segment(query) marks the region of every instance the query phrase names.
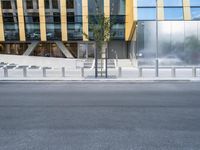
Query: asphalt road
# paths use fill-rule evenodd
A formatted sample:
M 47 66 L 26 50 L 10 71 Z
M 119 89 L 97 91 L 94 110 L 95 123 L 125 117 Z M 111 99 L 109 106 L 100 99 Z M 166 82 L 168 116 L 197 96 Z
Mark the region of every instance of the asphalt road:
M 183 83 L 111 83 L 50 83 L 46 82 L 30 83 L 10 83 L 0 82 L 0 150 L 200 150 L 200 83 L 191 83 L 187 82 Z

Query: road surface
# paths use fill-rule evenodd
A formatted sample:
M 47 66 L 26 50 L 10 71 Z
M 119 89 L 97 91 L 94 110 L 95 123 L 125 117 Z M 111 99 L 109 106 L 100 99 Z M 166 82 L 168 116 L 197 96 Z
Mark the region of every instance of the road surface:
M 181 82 L 171 83 L 164 82 L 144 83 L 100 83 L 96 82 L 92 83 L 48 82 L 19 83 L 12 82 L 8 83 L 4 82 L 0 82 L 0 150 L 200 150 L 200 83 Z

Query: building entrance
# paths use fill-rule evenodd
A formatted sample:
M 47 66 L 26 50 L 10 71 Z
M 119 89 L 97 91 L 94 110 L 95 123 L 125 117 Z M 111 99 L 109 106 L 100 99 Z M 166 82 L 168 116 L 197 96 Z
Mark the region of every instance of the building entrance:
M 94 58 L 95 44 L 93 43 L 79 43 L 78 46 L 78 58 L 83 59 Z

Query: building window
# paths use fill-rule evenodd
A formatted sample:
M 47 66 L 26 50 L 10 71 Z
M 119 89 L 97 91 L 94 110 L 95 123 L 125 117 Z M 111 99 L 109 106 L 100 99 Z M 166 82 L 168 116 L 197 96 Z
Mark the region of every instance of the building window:
M 156 0 L 137 0 L 137 3 L 138 7 L 145 7 L 152 6 L 150 7 L 154 6 L 155 8 L 156 4 Z
M 138 8 L 138 20 L 156 20 L 156 8 Z
M 190 0 L 190 5 L 193 6 L 200 6 L 200 0 Z
M 196 7 L 192 8 L 191 7 L 191 12 L 192 20 L 200 20 L 200 8 Z
M 67 0 L 67 8 L 70 9 L 74 9 L 74 0 Z
M 175 8 L 171 7 L 173 8 L 164 8 L 165 16 L 165 20 L 183 20 L 183 8 Z
M 182 6 L 183 4 L 182 0 L 164 0 L 164 6 Z
M 31 0 L 26 0 L 26 8 L 29 9 L 33 9 L 33 1 Z
M 49 0 L 45 0 L 45 9 L 50 9 Z
M 2 0 L 2 9 L 12 9 L 11 5 L 11 1 L 9 0 L 10 1 L 4 0 Z
M 53 9 L 58 9 L 58 0 L 52 0 L 52 5 Z

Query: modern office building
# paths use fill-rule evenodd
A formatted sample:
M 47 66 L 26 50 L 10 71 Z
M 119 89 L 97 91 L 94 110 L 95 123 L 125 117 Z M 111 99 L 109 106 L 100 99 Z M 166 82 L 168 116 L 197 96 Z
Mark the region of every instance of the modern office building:
M 98 8 L 102 11 L 105 16 L 115 20 L 111 32 L 115 33 L 112 41 L 108 43 L 109 57 L 113 58 L 117 52 L 119 58 L 127 59 L 125 58 L 137 59 L 140 64 L 153 64 L 156 57 L 160 58 L 160 63 L 183 64 L 200 64 L 200 21 L 200 0 L 98 0 Z M 90 21 L 96 13 L 96 7 L 95 0 L 0 0 L 0 53 L 4 54 L 25 55 L 36 56 L 72 58 L 93 58 L 95 48 L 90 27 Z M 83 32 L 88 34 L 91 38 L 89 40 L 82 34 Z

